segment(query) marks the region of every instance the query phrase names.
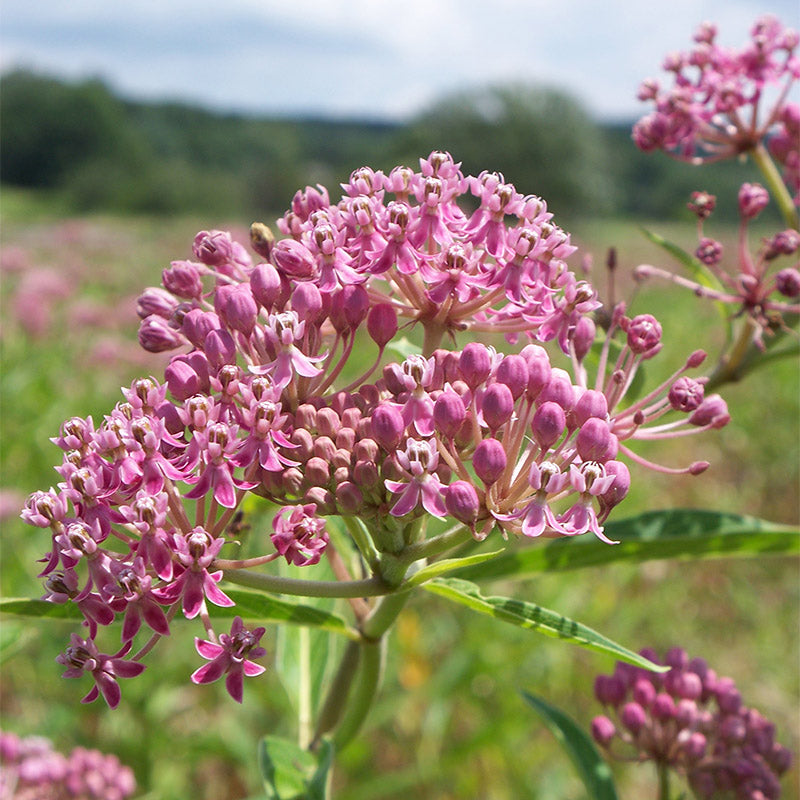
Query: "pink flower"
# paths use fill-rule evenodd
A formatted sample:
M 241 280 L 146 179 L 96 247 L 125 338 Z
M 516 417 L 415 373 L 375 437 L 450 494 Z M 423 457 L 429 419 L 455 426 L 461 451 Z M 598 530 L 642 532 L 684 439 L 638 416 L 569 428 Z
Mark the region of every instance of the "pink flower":
M 328 543 L 328 538 L 324 520 L 316 516 L 317 505 L 311 504 L 284 507 L 275 517 L 273 521 L 274 532 L 270 537 L 278 553 L 286 558 L 287 562 L 302 566 L 318 563 Z
M 241 704 L 243 697 L 243 680 L 245 676 L 252 677 L 262 674 L 266 668 L 249 659 L 263 657 L 266 653 L 266 649 L 257 645 L 266 630 L 262 626 L 249 631 L 244 627 L 241 617 L 237 616 L 232 623 L 230 634 L 220 634 L 218 643 L 196 638 L 195 645 L 198 653 L 211 662 L 196 670 L 191 676 L 192 683 L 203 684 L 213 682 L 226 675 L 226 689 L 233 699 Z
M 396 453 L 400 465 L 410 478 L 408 483 L 385 479 L 386 488 L 401 495 L 389 512 L 394 516 L 403 516 L 414 510 L 420 503 L 427 512 L 438 517 L 446 517 L 447 511 L 442 494 L 444 487 L 435 472 L 439 462 L 439 454 L 433 441 L 409 439 L 404 450 Z

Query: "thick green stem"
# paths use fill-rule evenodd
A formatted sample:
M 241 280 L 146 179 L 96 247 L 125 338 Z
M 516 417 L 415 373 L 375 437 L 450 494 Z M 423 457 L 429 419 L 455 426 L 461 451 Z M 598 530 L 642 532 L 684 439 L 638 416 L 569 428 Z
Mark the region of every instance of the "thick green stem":
M 424 332 L 423 351 L 422 355 L 428 359 L 440 345 L 445 332 L 445 328 L 432 320 L 427 319 L 423 321 Z
M 774 162 L 763 145 L 759 143 L 751 152 L 751 156 L 761 172 L 776 202 L 787 225 L 796 230 L 800 229 L 800 224 L 797 211 L 792 198 Z
M 745 359 L 752 345 L 755 326 L 751 319 L 747 317 L 743 321 L 737 337 L 728 353 L 723 356 L 706 385 L 706 391 L 722 385 L 728 382 L 735 381 L 741 378 L 741 370 Z
M 302 580 L 251 572 L 246 570 L 225 569 L 224 578 L 233 583 L 273 593 L 312 597 L 323 597 L 344 598 L 380 596 L 390 594 L 394 589 L 379 577 L 347 582 Z
M 659 764 L 657 768 L 658 770 L 659 789 L 658 800 L 670 800 L 669 773 L 669 767 L 665 764 Z
M 357 681 L 333 737 L 335 746 L 339 750 L 355 737 L 364 721 L 374 700 L 380 685 L 385 657 L 385 634 L 391 626 L 407 601 L 410 592 L 401 592 L 382 598 L 361 626 L 362 638 L 358 646 L 360 653 L 358 670 L 349 672 L 350 682 L 343 678 L 338 688 L 341 692 L 339 705 L 343 707 L 354 677 Z M 336 705 L 336 700 L 332 698 L 330 705 L 326 702 L 325 710 L 328 714 L 338 716 L 340 712 Z M 347 648 L 343 659 L 353 659 Z M 342 671 L 341 665 L 337 679 Z
M 312 747 L 317 744 L 322 737 L 336 726 L 339 722 L 347 700 L 354 676 L 358 668 L 361 650 L 360 643 L 352 641 L 347 644 L 335 676 L 329 688 L 316 725 Z

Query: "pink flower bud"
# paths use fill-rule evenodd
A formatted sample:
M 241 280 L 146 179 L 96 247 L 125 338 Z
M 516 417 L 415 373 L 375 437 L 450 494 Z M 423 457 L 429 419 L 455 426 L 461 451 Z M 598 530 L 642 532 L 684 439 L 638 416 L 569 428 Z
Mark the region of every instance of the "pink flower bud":
M 638 678 L 633 685 L 632 696 L 634 701 L 644 708 L 649 708 L 655 699 L 657 692 L 652 682 L 646 678 Z
M 526 360 L 520 355 L 508 355 L 500 362 L 495 375 L 497 382 L 507 385 L 515 402 L 526 390 L 528 386 L 529 373 Z
M 329 436 L 321 435 L 315 438 L 313 442 L 313 455 L 324 460 L 329 463 L 332 462 L 333 456 L 337 449 L 334 441 Z
M 716 197 L 706 192 L 693 192 L 689 203 L 687 204 L 689 209 L 701 220 L 707 219 L 714 210 L 716 203 Z
M 169 391 L 176 400 L 183 401 L 194 395 L 208 391 L 209 383 L 208 363 L 203 351 L 195 351 L 189 355 L 174 356 L 165 370 L 165 378 Z
M 566 427 L 566 418 L 563 408 L 557 403 L 548 401 L 539 406 L 534 415 L 531 426 L 534 437 L 542 450 L 547 451 L 559 439 Z
M 654 699 L 650 710 L 654 718 L 661 720 L 667 720 L 674 716 L 675 712 L 675 704 L 673 699 L 669 694 L 661 692 Z
M 378 346 L 382 348 L 395 337 L 398 329 L 397 314 L 393 306 L 388 303 L 379 303 L 371 308 L 367 317 L 367 330 L 369 335 Z
M 405 424 L 401 413 L 395 406 L 384 404 L 376 408 L 371 417 L 371 424 L 374 440 L 388 452 L 392 453 L 398 446 L 403 436 L 405 429 Z
M 589 418 L 597 418 L 603 420 L 608 419 L 608 405 L 606 396 L 600 391 L 590 389 L 583 392 L 572 410 L 573 419 L 576 427 L 581 427 Z
M 347 285 L 342 289 L 341 298 L 345 318 L 350 328 L 354 330 L 360 325 L 367 316 L 370 306 L 369 297 L 365 288 L 360 285 Z
M 572 334 L 572 340 L 576 357 L 581 363 L 590 351 L 596 335 L 596 326 L 592 319 L 588 316 L 581 316 L 576 324 Z
M 738 199 L 739 211 L 743 218 L 748 219 L 752 219 L 759 215 L 769 202 L 769 194 L 765 188 L 759 184 L 744 183 L 739 190 Z
M 662 328 L 656 318 L 648 314 L 644 314 L 627 321 L 623 326 L 627 333 L 627 343 L 632 352 L 642 355 L 646 358 L 652 357 L 660 350 L 661 344 Z
M 616 732 L 614 724 L 607 716 L 599 716 L 594 718 L 591 724 L 591 732 L 594 740 L 601 746 L 605 747 L 611 742 Z
M 711 266 L 718 264 L 721 261 L 723 253 L 723 245 L 718 241 L 704 236 L 699 242 L 695 255 L 699 261 L 706 265 Z
M 364 505 L 364 498 L 360 489 L 353 483 L 349 481 L 345 481 L 336 486 L 335 493 L 336 502 L 339 509 L 342 514 L 356 514 L 360 512 Z
M 714 691 L 720 711 L 726 714 L 737 714 L 742 705 L 741 696 L 735 685 L 734 681 L 731 678 L 723 677 L 717 679 Z
M 507 464 L 507 456 L 501 443 L 495 439 L 489 438 L 481 441 L 474 452 L 472 462 L 476 474 L 487 486 L 494 483 L 504 471 Z
M 178 347 L 185 342 L 178 332 L 168 325 L 162 317 L 153 314 L 142 320 L 138 333 L 138 339 L 141 346 L 149 352 L 164 352 Z
M 510 418 L 515 403 L 510 389 L 504 383 L 495 383 L 488 388 L 482 397 L 480 407 L 484 420 L 493 433 Z
M 462 400 L 455 392 L 449 390 L 442 392 L 436 400 L 433 409 L 433 418 L 436 429 L 447 439 L 453 439 L 457 434 L 466 418 L 466 409 Z
M 222 324 L 216 313 L 204 311 L 198 308 L 191 310 L 184 315 L 181 325 L 181 331 L 186 337 L 195 347 L 200 348 L 204 346 L 205 339 L 210 332 L 221 328 Z
M 727 405 L 720 395 L 715 394 L 706 398 L 689 417 L 688 422 L 692 425 L 700 426 L 712 424 L 716 425 L 721 422 L 720 427 L 728 422 L 730 418 Z
M 603 462 L 616 455 L 616 451 L 611 456 L 612 450 L 616 450 L 614 439 L 617 439 L 611 432 L 607 421 L 591 416 L 581 427 L 576 440 L 576 448 L 582 460 Z
M 235 248 L 230 233 L 217 230 L 199 232 L 196 236 L 193 243 L 193 252 L 196 258 L 203 263 L 210 266 L 218 266 L 233 261 L 235 256 Z
M 491 371 L 492 365 L 492 354 L 486 346 L 478 343 L 469 343 L 464 348 L 459 359 L 459 373 L 472 391 L 487 379 Z
M 597 700 L 605 705 L 617 707 L 624 700 L 626 693 L 626 685 L 618 676 L 598 675 L 595 680 L 594 687 L 594 692 Z
M 693 411 L 699 407 L 703 400 L 704 394 L 704 385 L 698 381 L 687 377 L 682 377 L 677 379 L 670 389 L 668 396 L 670 404 L 673 409 L 687 413 Z
M 547 402 L 555 402 L 566 412 L 571 410 L 574 406 L 576 401 L 576 392 L 569 375 L 564 369 L 556 368 L 551 371 L 550 379 L 537 398 L 537 404 L 543 404 Z
M 775 274 L 775 281 L 776 287 L 779 293 L 786 297 L 793 298 L 800 296 L 800 271 L 794 268 L 785 268 Z
M 325 516 L 337 514 L 337 510 L 334 496 L 329 490 L 322 487 L 311 487 L 306 492 L 303 499 L 305 504 L 311 504 L 316 505 L 316 514 L 319 516 Z
M 475 525 L 480 507 L 480 502 L 475 488 L 468 482 L 460 480 L 452 483 L 444 492 L 444 498 L 445 506 L 449 515 L 469 526 Z
M 199 271 L 196 265 L 188 261 L 173 261 L 170 268 L 162 271 L 162 281 L 166 289 L 179 297 L 187 299 L 199 299 L 203 291 L 203 287 Z
M 229 327 L 248 336 L 253 332 L 258 314 L 258 307 L 247 284 L 240 284 L 231 291 L 224 300 L 221 317 L 223 317 Z
M 341 426 L 341 419 L 334 409 L 325 407 L 318 410 L 316 417 L 316 427 L 319 434 L 329 437 L 333 439 Z
M 168 320 L 172 318 L 173 315 L 179 306 L 177 299 L 169 292 L 163 289 L 156 287 L 147 288 L 137 300 L 137 315 L 142 319 L 154 314 Z
M 682 743 L 682 750 L 688 760 L 694 762 L 699 761 L 704 757 L 706 750 L 706 738 L 702 733 L 695 731 L 686 739 Z
M 277 242 L 272 250 L 271 258 L 280 273 L 291 279 L 302 280 L 309 280 L 318 276 L 318 268 L 315 258 L 305 245 L 292 239 L 285 239 Z
M 266 309 L 270 310 L 281 305 L 280 299 L 284 289 L 280 274 L 272 264 L 266 263 L 259 263 L 253 267 L 249 275 L 251 291 L 255 300 Z
M 635 702 L 628 702 L 622 709 L 620 713 L 620 721 L 629 731 L 635 735 L 643 728 L 647 721 L 647 716 L 642 706 Z
M 380 481 L 380 476 L 376 463 L 372 460 L 363 459 L 357 460 L 353 468 L 352 475 L 353 481 L 355 485 L 363 489 L 371 489 L 378 485 Z
M 316 456 L 309 459 L 305 466 L 304 472 L 307 485 L 323 487 L 329 483 L 330 479 L 330 467 L 329 462 Z
M 291 296 L 292 309 L 297 313 L 299 319 L 313 322 L 318 318 L 323 307 L 323 303 L 322 296 L 318 288 L 311 282 L 297 283 Z
M 236 345 L 234 340 L 230 333 L 223 329 L 210 331 L 204 340 L 203 348 L 210 363 L 215 367 L 219 367 L 225 364 L 234 364 L 236 359 Z

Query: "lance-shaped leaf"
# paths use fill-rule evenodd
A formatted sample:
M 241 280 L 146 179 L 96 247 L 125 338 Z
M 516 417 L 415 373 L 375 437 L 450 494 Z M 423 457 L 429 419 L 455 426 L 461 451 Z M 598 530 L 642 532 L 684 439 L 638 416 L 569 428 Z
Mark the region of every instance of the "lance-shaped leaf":
M 333 759 L 333 747 L 327 739 L 321 743 L 317 756 L 298 746 L 294 741 L 274 736 L 267 736 L 260 741 L 258 755 L 259 765 L 266 792 L 267 800 L 326 800 L 327 775 Z
M 445 559 L 433 563 L 422 568 L 403 583 L 403 587 L 411 587 L 420 585 L 433 578 L 441 576 L 459 569 L 478 565 L 497 557 L 505 552 L 503 549 L 495 551 L 457 558 Z
M 800 554 L 800 532 L 796 527 L 774 523 L 753 517 L 712 511 L 684 509 L 647 512 L 635 517 L 607 523 L 605 529 L 607 536 L 621 543 L 611 546 L 589 537 L 559 539 L 545 545 L 538 544 L 501 555 L 484 564 L 467 566 L 456 571 L 455 576 L 469 580 L 522 579 L 544 572 L 553 572 L 605 565 L 617 562 L 639 562 L 662 559 L 749 557 L 771 554 Z
M 226 589 L 226 593 L 235 602 L 235 606 L 227 607 L 208 605 L 209 615 L 214 619 L 228 619 L 238 616 L 250 621 L 256 621 L 263 624 L 286 623 L 316 628 L 357 639 L 359 635 L 350 628 L 342 618 L 328 611 L 290 602 L 259 593 Z M 58 604 L 34 599 L 2 598 L 0 602 L 0 612 L 20 617 L 31 617 L 57 619 L 82 620 L 83 616 L 79 608 L 72 603 Z
M 563 711 L 549 704 L 542 699 L 526 692 L 522 692 L 523 697 L 541 716 L 545 724 L 567 753 L 575 766 L 587 790 L 588 796 L 594 800 L 618 800 L 610 768 L 598 751 L 590 737 Z
M 428 591 L 465 606 L 476 612 L 488 615 L 517 626 L 534 630 L 539 633 L 609 655 L 615 658 L 653 671 L 662 672 L 668 668 L 658 666 L 647 659 L 582 624 L 553 611 L 544 608 L 533 603 L 512 598 L 495 596 L 484 597 L 475 583 L 455 578 L 436 578 L 422 586 Z

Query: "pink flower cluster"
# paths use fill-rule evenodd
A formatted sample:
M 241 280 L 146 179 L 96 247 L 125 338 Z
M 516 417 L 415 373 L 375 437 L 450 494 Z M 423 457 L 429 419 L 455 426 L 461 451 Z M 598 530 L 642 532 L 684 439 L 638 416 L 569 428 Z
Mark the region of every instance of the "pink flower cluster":
M 39 737 L 21 738 L 12 733 L 0 732 L 0 796 L 5 800 L 123 800 L 132 796 L 136 790 L 136 783 L 131 769 L 121 764 L 117 757 L 78 747 L 66 756 L 54 750 L 49 740 Z
M 768 146 L 774 158 L 784 166 L 787 185 L 800 189 L 800 106 L 787 100 L 790 89 L 800 75 L 800 61 L 796 54 L 799 39 L 796 31 L 785 27 L 774 17 L 764 16 L 753 25 L 750 42 L 739 50 L 723 47 L 716 42 L 717 28 L 709 23 L 702 24 L 694 35 L 695 46 L 688 52 L 669 54 L 662 68 L 672 76 L 672 85 L 667 87 L 652 79 L 645 80 L 638 91 L 639 100 L 653 102 L 656 109 L 637 123 L 632 133 L 636 146 L 645 151 L 662 150 L 678 158 L 698 162 L 728 158 L 753 149 L 769 137 Z
M 748 226 L 764 210 L 770 199 L 765 188 L 756 183 L 746 183 L 741 186 L 738 196 L 740 227 L 737 248 L 733 258 L 727 259 L 720 242 L 705 235 L 704 224 L 716 206 L 716 197 L 706 192 L 694 192 L 688 206 L 698 219 L 698 246 L 694 255 L 717 280 L 719 288 L 714 288 L 651 265 L 639 265 L 634 273 L 637 278 L 660 277 L 691 290 L 698 296 L 737 306 L 736 316 L 746 316 L 753 323 L 755 344 L 764 349 L 763 335 L 771 335 L 778 329 L 788 329 L 783 316 L 800 314 L 800 271 L 797 264 L 776 268 L 784 257 L 794 256 L 800 248 L 800 233 L 790 227 L 764 240 L 756 254 L 751 253 L 748 238 Z M 725 268 L 725 261 L 734 261 L 735 268 L 732 272 Z
M 700 658 L 689 659 L 683 649 L 668 650 L 662 662 L 654 651 L 647 649 L 640 653 L 655 663 L 671 667 L 667 673 L 659 674 L 618 662 L 613 675 L 598 675 L 595 684 L 595 695 L 614 717 L 598 716 L 591 722 L 594 740 L 615 758 L 650 760 L 660 767 L 668 767 L 685 775 L 695 795 L 700 798 L 730 797 L 739 800 L 769 800 L 780 797 L 780 777 L 791 765 L 791 753 L 775 741 L 775 727 L 756 710 L 745 707 L 732 678 L 720 677 Z
M 22 516 L 31 524 L 51 531 L 51 549 L 43 559 L 48 601 L 75 603 L 85 617 L 88 639 L 76 635 L 61 660 L 69 678 L 89 673 L 97 684 L 84 700 L 102 695 L 112 707 L 120 701 L 117 679 L 139 674 L 142 659 L 178 612 L 202 620 L 208 636 L 196 646 L 212 662 L 194 673 L 195 683 L 225 676 L 230 694 L 241 701 L 241 677 L 258 674 L 260 628 L 250 632 L 235 620 L 230 635 L 213 633 L 206 605 L 233 606 L 220 584 L 226 570 L 255 568 L 281 557 L 298 566 L 317 563 L 330 544 L 324 516 L 358 517 L 377 552 L 398 554 L 416 538 L 421 516 L 449 517 L 481 539 L 494 528 L 530 537 L 593 534 L 608 542 L 601 523 L 627 493 L 631 477 L 622 457 L 668 472 L 701 473 L 706 462 L 672 470 L 646 462 L 629 448 L 630 440 L 680 436 L 727 424 L 727 408 L 719 395 L 705 396 L 704 379 L 687 376 L 705 357 L 696 351 L 664 383 L 633 399 L 628 394 L 641 365 L 661 350 L 661 326 L 650 314 L 628 317 L 622 304 L 614 310 L 604 339 L 597 342 L 592 312 L 600 306 L 592 286 L 576 279 L 563 260 L 574 250 L 539 198 L 523 196 L 493 172 L 465 178 L 448 154 L 433 152 L 416 172 L 400 166 L 387 175 L 365 168 L 355 171 L 335 206 L 321 187 L 298 193 L 279 226 L 289 237 L 276 242 L 265 225 L 253 225 L 251 243 L 261 262 L 223 231 L 203 231 L 194 240 L 192 261 L 175 261 L 163 274 L 163 288 L 150 288 L 139 298 L 140 341 L 148 351 L 174 351 L 162 382 L 150 377 L 134 381 L 119 404 L 101 420 L 70 418 L 54 441 L 63 451 L 57 487 L 31 495 Z M 250 492 L 282 505 L 262 554 L 242 561 L 224 558 L 239 505 Z M 439 348 L 443 338 L 461 332 L 497 331 L 513 341 L 523 332 L 528 340 L 518 353 L 503 355 L 485 344 L 471 343 L 458 352 Z M 384 354 L 402 319 L 423 328 L 424 353 L 387 365 Z M 122 618 L 121 641 L 112 655 L 98 651 L 98 629 Z M 569 371 L 553 364 L 542 344 L 556 342 Z M 375 360 L 358 376 L 352 366 L 355 352 Z M 456 201 L 466 193 L 478 202 L 469 214 Z M 145 627 L 150 639 L 136 652 L 132 642 Z

